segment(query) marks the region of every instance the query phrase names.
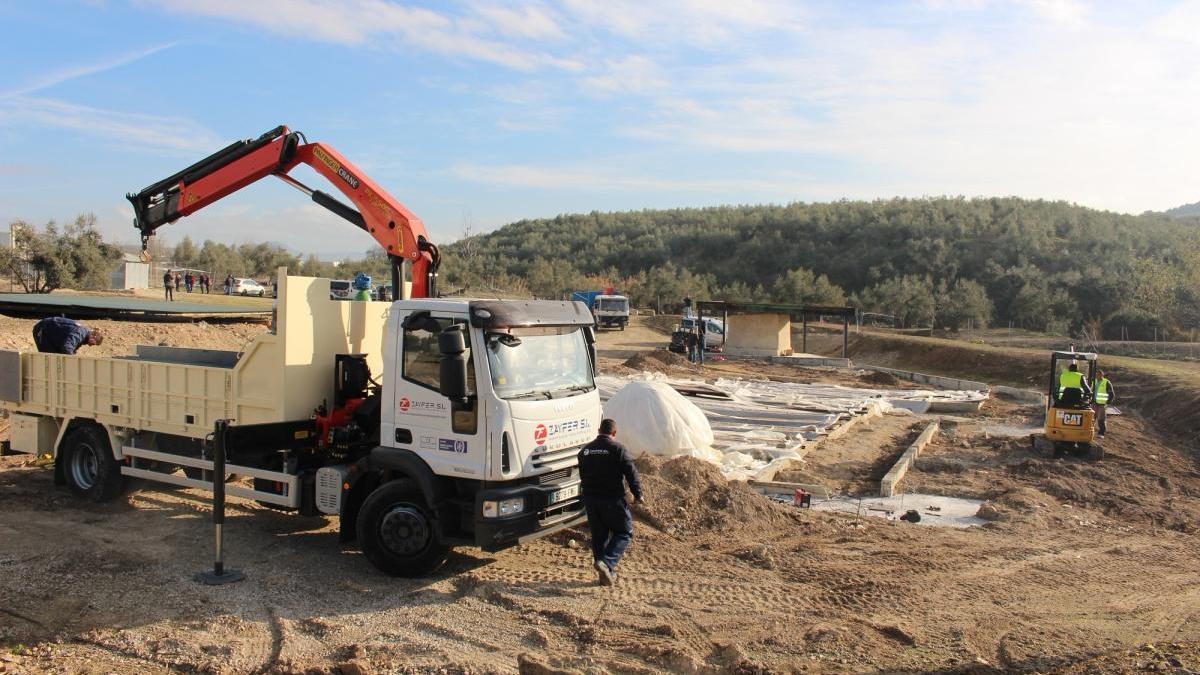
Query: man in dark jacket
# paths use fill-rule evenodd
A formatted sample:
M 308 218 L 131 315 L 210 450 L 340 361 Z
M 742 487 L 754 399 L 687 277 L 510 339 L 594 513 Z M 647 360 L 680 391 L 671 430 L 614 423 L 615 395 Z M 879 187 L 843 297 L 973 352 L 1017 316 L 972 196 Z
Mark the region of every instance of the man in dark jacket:
M 611 585 L 616 582 L 616 566 L 632 540 L 633 532 L 632 516 L 625 498 L 625 483 L 638 504 L 643 503 L 643 494 L 638 473 L 626 448 L 615 440 L 616 425 L 613 419 L 604 419 L 601 423 L 598 437 L 582 448 L 578 456 L 583 498 L 591 532 L 594 564 L 601 585 Z
M 33 337 L 39 352 L 66 354 L 73 355 L 79 347 L 86 345 L 100 345 L 103 340 L 102 334 L 97 330 L 91 330 L 76 321 L 63 317 L 47 317 L 37 322 L 33 328 Z

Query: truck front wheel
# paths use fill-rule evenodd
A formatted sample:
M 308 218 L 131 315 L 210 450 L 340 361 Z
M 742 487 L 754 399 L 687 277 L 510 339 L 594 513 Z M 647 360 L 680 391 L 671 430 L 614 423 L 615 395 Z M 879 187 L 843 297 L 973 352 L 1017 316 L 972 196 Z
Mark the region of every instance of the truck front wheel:
M 120 472 L 120 465 L 113 456 L 106 433 L 96 425 L 79 426 L 68 433 L 63 442 L 60 459 L 63 464 L 63 474 L 70 489 L 75 493 L 97 503 L 113 500 L 120 492 L 125 481 Z
M 410 481 L 401 479 L 381 485 L 365 499 L 357 518 L 357 538 L 364 554 L 378 569 L 392 576 L 423 576 L 437 569 L 446 559 L 449 547 L 438 541 L 428 507 L 421 491 Z

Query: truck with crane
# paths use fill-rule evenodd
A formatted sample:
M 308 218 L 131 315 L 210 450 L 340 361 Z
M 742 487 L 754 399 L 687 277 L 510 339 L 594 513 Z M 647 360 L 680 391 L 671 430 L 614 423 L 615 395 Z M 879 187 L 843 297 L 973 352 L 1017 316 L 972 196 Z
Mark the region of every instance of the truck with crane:
M 392 287 L 406 293 L 394 302 L 332 300 L 328 280 L 289 276 L 279 269 L 275 326 L 238 352 L 147 346 L 131 356 L 105 357 L 0 351 L 0 405 L 11 413 L 11 450 L 54 456 L 55 482 L 94 502 L 115 499 L 130 478 L 214 491 L 214 480 L 233 478 L 226 492 L 299 514 L 337 516 L 342 541 L 357 543 L 369 561 L 388 575 L 425 575 L 440 566 L 454 545 L 499 550 L 576 525 L 584 519 L 576 454 L 596 434 L 601 412 L 597 388 L 593 317 L 588 307 L 576 302 L 437 298 L 439 255 L 420 220 L 331 147 L 281 126 L 255 139 L 239 141 L 129 197 L 144 248 L 158 227 L 184 217 L 267 176 L 275 176 L 372 236 L 391 260 Z M 304 162 L 340 190 L 354 205 L 294 180 L 287 172 Z M 214 475 L 213 453 L 220 441 L 225 476 Z

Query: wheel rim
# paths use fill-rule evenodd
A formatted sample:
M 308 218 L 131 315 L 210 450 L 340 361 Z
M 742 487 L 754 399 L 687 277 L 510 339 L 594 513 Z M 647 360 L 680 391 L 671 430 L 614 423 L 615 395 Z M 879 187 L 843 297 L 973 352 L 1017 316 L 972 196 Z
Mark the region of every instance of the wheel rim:
M 81 443 L 72 455 L 70 469 L 73 481 L 77 486 L 84 490 L 89 489 L 95 484 L 99 466 L 99 455 L 96 449 L 89 443 Z
M 402 504 L 394 506 L 380 521 L 379 531 L 382 544 L 390 551 L 400 556 L 411 556 L 422 552 L 428 545 L 431 535 L 429 525 L 424 515 L 413 505 Z

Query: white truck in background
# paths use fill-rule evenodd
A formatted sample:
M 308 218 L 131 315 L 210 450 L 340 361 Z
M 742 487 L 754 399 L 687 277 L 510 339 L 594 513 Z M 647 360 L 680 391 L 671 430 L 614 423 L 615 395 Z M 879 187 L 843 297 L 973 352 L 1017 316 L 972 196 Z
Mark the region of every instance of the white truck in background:
M 596 386 L 592 318 L 586 306 L 575 302 L 422 299 L 383 302 L 341 302 L 329 299 L 328 279 L 287 277 L 281 269 L 276 331 L 256 337 L 241 353 L 150 346 L 127 358 L 0 351 L 0 406 L 10 412 L 12 451 L 54 455 L 56 482 L 97 503 L 117 497 L 129 477 L 211 490 L 213 429 L 218 420 L 230 420 L 226 473 L 251 479 L 252 486 L 231 482 L 226 492 L 302 514 L 338 516 L 342 541 L 356 541 L 373 565 L 392 575 L 422 575 L 438 567 L 452 546 L 473 545 L 493 552 L 583 522 L 576 454 L 596 433 L 602 410 Z
M 592 312 L 595 318 L 597 327 L 616 327 L 623 331 L 628 324 L 630 315 L 628 298 L 620 295 L 601 294 L 595 297 L 593 301 Z

